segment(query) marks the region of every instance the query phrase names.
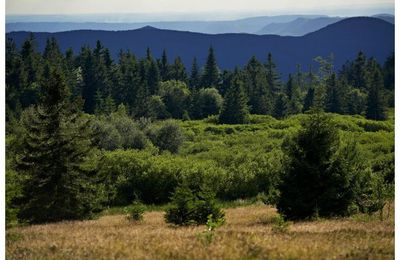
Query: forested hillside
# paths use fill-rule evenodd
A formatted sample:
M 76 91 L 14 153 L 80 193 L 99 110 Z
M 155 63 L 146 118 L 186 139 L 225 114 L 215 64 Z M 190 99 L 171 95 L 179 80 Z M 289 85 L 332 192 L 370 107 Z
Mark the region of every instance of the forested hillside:
M 194 58 L 191 70 L 187 72 L 180 58 L 169 61 L 165 51 L 161 57 L 155 57 L 149 48 L 145 58 L 137 58 L 134 53 L 121 51 L 117 60 L 112 59 L 109 51 L 99 40 L 94 49 L 83 45 L 79 54 L 69 50 L 62 54 L 55 38 L 48 39 L 44 52 L 38 52 L 33 34 L 19 49 L 10 38 L 7 42 L 6 62 L 7 126 L 7 219 L 10 224 L 18 218 L 21 222 L 40 223 L 71 219 L 90 218 L 105 207 L 123 205 L 139 200 L 145 203 L 166 203 L 172 200 L 179 205 L 182 194 L 195 190 L 194 205 L 206 205 L 215 217 L 220 214 L 212 201 L 213 192 L 221 201 L 261 196 L 266 203 L 278 205 L 278 210 L 285 213 L 297 189 L 283 185 L 292 182 L 289 164 L 296 169 L 319 168 L 314 174 L 332 174 L 331 169 L 335 169 L 338 179 L 329 179 L 328 187 L 332 190 L 321 199 L 317 188 L 313 189 L 319 200 L 324 201 L 337 192 L 348 194 L 336 202 L 343 206 L 329 209 L 314 204 L 301 207 L 310 211 L 285 214 L 287 218 L 302 218 L 315 214 L 327 216 L 349 214 L 353 211 L 373 212 L 383 207 L 393 184 L 393 132 L 394 54 L 388 57 L 383 67 L 374 59 L 359 52 L 336 73 L 331 58 L 315 57 L 320 68 L 303 71 L 300 67 L 285 80 L 281 79 L 271 53 L 263 62 L 252 56 L 244 67 L 220 71 L 213 47 L 209 48 L 204 67 L 200 67 Z M 195 218 L 198 223 L 206 223 L 208 214 L 200 210 Z M 310 160 L 311 166 L 298 165 L 298 156 L 305 156 L 300 162 Z M 169 221 L 177 221 L 176 211 L 171 207 Z M 352 145 L 351 140 L 358 140 L 359 145 Z M 342 115 L 327 115 L 323 111 Z M 315 151 L 321 149 L 316 158 Z

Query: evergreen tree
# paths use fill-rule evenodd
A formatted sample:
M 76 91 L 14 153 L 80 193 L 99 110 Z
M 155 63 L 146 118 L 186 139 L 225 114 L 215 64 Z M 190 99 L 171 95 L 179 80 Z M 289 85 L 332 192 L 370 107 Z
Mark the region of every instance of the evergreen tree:
M 243 124 L 248 122 L 249 113 L 249 109 L 247 105 L 247 98 L 244 92 L 243 87 L 243 82 L 240 78 L 237 71 L 232 81 L 232 83 L 225 96 L 223 105 L 221 113 L 219 117 L 219 122 L 223 124 Z
M 158 68 L 157 63 L 151 58 L 149 62 L 150 63 L 146 74 L 146 81 L 148 90 L 150 95 L 154 95 L 158 93 L 159 89 L 160 79 L 160 74 Z
M 271 99 L 271 95 L 269 91 L 266 73 L 264 66 L 253 56 L 250 60 L 246 66 L 245 71 L 246 78 L 245 79 L 245 85 L 246 93 L 249 98 L 249 105 L 251 109 L 251 113 L 258 114 L 266 114 L 271 113 L 272 108 Z
M 22 148 L 18 157 L 17 169 L 26 175 L 23 185 L 23 194 L 20 202 L 21 206 L 18 215 L 19 219 L 32 223 L 42 223 L 62 220 L 81 219 L 90 217 L 97 206 L 99 200 L 94 187 L 94 178 L 89 171 L 82 169 L 82 164 L 90 154 L 92 149 L 88 129 L 88 121 L 76 114 L 69 112 L 70 105 L 67 101 L 68 90 L 61 72 L 56 68 L 46 66 L 41 86 L 43 94 L 40 105 L 36 107 L 34 116 L 29 124 L 25 126 L 27 130 L 22 142 Z
M 42 72 L 42 60 L 40 54 L 36 50 L 36 41 L 34 37 L 33 33 L 31 33 L 28 39 L 23 43 L 22 48 L 20 54 L 21 59 L 21 63 L 19 83 L 21 87 L 21 91 L 20 102 L 23 108 L 37 103 L 39 92 L 38 83 L 40 79 Z
M 289 78 L 287 83 L 286 86 L 287 106 L 286 110 L 286 114 L 289 115 L 300 113 L 302 109 L 302 107 L 300 95 L 300 91 L 298 85 L 294 82 L 293 77 L 289 73 Z
M 202 87 L 218 87 L 220 78 L 219 73 L 219 71 L 214 53 L 214 49 L 210 46 L 208 53 L 207 61 L 206 62 L 202 76 Z
M 370 72 L 372 77 L 370 83 L 368 96 L 367 103 L 366 117 L 369 119 L 378 120 L 382 120 L 386 119 L 385 108 L 383 97 L 383 79 L 382 74 L 378 67 L 379 66 L 375 66 L 373 70 Z
M 287 103 L 288 103 L 286 95 L 282 93 L 276 95 L 273 111 L 273 116 L 278 119 L 281 119 L 285 117 L 287 109 Z
M 343 113 L 344 104 L 344 90 L 343 92 L 341 88 L 342 86 L 341 85 L 336 78 L 336 74 L 332 74 L 328 79 L 326 85 L 327 90 L 326 95 L 326 102 L 325 106 L 327 112 L 338 113 Z
M 162 55 L 160 66 L 159 71 L 160 69 L 160 76 L 162 81 L 166 81 L 170 79 L 169 76 L 170 75 L 169 70 L 169 65 L 167 56 L 166 51 L 164 48 Z
M 303 108 L 303 112 L 309 111 L 313 106 L 314 104 L 314 100 L 315 90 L 312 86 L 311 88 L 309 88 L 306 95 L 304 99 Z
M 135 57 L 135 56 L 128 52 L 127 53 L 121 52 L 119 56 L 119 62 L 116 70 L 113 77 L 113 88 L 112 95 L 116 104 L 123 104 L 128 107 L 130 112 L 133 113 L 134 108 L 137 94 L 138 96 L 138 91 L 141 85 L 144 84 L 141 80 L 141 77 L 139 71 L 139 66 Z
M 25 79 L 27 78 L 24 70 L 23 70 L 21 57 L 17 50 L 15 42 L 11 39 L 7 37 L 6 46 L 6 65 L 5 69 L 6 79 L 6 119 L 8 123 L 11 118 L 19 115 L 21 111 L 21 97 L 23 94 L 26 83 Z
M 181 81 L 183 82 L 187 82 L 187 76 L 185 67 L 180 57 L 178 56 L 174 61 L 174 62 L 170 68 L 170 74 L 169 78 L 175 80 Z
M 54 37 L 47 39 L 45 49 L 43 55 L 44 60 L 50 62 L 55 65 L 62 65 L 63 57 L 61 52 L 59 49 L 58 43 Z
M 353 62 L 352 69 L 350 76 L 351 77 L 349 81 L 353 87 L 361 89 L 367 89 L 367 63 L 366 58 L 363 52 L 360 51 L 357 56 L 356 60 Z
M 394 51 L 386 60 L 383 67 L 384 80 L 384 84 L 385 88 L 391 91 L 395 90 L 394 89 L 395 73 L 394 69 L 395 65 L 395 60 Z
M 96 77 L 95 72 L 96 74 L 95 60 L 93 56 L 92 52 L 88 47 L 84 47 L 81 51 L 79 59 L 80 61 L 80 65 L 82 69 L 83 82 L 82 83 L 82 96 L 84 100 L 84 111 L 88 113 L 93 113 L 95 108 L 95 93 L 97 92 Z
M 306 121 L 302 123 L 302 128 L 297 135 L 290 139 L 286 139 L 283 144 L 283 149 L 286 154 L 286 161 L 285 173 L 279 188 L 280 194 L 277 205 L 278 211 L 288 219 L 302 219 L 321 216 L 342 216 L 350 214 L 352 209 L 363 197 L 364 189 L 368 189 L 367 169 L 354 142 L 341 147 L 338 132 L 330 117 L 321 112 L 313 112 Z
M 273 96 L 275 96 L 281 89 L 281 84 L 279 74 L 278 74 L 276 65 L 273 60 L 272 55 L 271 53 L 268 53 L 267 62 L 265 65 L 266 69 L 266 73 L 267 81 L 268 85 Z
M 347 98 L 346 113 L 352 115 L 360 114 L 364 113 L 366 109 L 367 97 L 369 95 L 360 89 L 354 88 L 347 93 Z
M 189 83 L 189 85 L 192 90 L 195 89 L 199 88 L 200 82 L 200 76 L 197 61 L 196 57 L 195 59 L 194 57 L 191 69 L 191 73 Z
M 394 107 L 395 102 L 394 101 L 394 95 L 395 83 L 394 85 L 395 79 L 395 67 L 394 69 L 395 64 L 394 51 L 387 59 L 384 64 L 383 68 L 384 86 L 387 92 L 386 97 L 387 95 L 388 103 L 389 107 Z

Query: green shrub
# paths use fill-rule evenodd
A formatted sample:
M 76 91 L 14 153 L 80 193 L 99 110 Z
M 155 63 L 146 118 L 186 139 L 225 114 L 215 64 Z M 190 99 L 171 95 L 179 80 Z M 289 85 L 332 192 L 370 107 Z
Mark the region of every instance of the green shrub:
M 177 153 L 180 147 L 183 142 L 183 135 L 179 125 L 173 121 L 164 121 L 163 124 L 155 129 L 153 129 L 149 132 L 149 136 L 154 145 L 155 145 L 162 151 L 169 151 L 172 153 Z
M 215 198 L 214 192 L 204 188 L 199 190 L 193 190 L 186 185 L 182 185 L 177 187 L 172 197 L 171 206 L 167 210 L 165 215 L 165 219 L 167 223 L 172 223 L 176 225 L 205 224 L 209 220 L 209 216 L 212 215 L 211 220 L 217 222 L 224 218 L 224 214 L 217 204 Z
M 143 220 L 143 215 L 144 213 L 146 208 L 145 205 L 144 205 L 139 202 L 134 202 L 132 206 L 129 208 L 129 212 L 128 219 L 131 220 L 135 221 L 139 221 Z
M 371 132 L 386 131 L 388 132 L 393 131 L 393 127 L 391 126 L 386 122 L 377 121 L 369 120 L 362 120 L 357 122 L 357 124 L 361 127 L 367 132 Z
M 273 225 L 272 230 L 276 232 L 283 233 L 287 232 L 289 230 L 290 222 L 286 221 L 284 217 L 282 215 L 278 214 L 273 220 Z

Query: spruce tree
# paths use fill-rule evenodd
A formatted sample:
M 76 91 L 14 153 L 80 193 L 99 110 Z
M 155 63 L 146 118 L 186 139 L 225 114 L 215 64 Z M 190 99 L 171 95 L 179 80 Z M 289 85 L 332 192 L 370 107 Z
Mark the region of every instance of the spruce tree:
M 326 96 L 325 111 L 333 113 L 339 113 L 339 114 L 343 113 L 344 104 L 344 91 L 342 91 L 342 86 L 340 82 L 336 79 L 336 74 L 333 73 L 328 79 L 326 83 Z
M 353 87 L 361 89 L 367 89 L 367 63 L 366 58 L 363 52 L 360 51 L 357 56 L 356 60 L 353 62 L 352 69 L 350 76 L 350 83 L 351 83 Z
M 247 98 L 245 94 L 243 89 L 244 85 L 237 72 L 235 72 L 235 76 L 231 83 L 231 85 L 226 94 L 224 98 L 223 108 L 219 117 L 219 122 L 223 124 L 243 124 L 248 122 L 249 118 L 249 109 L 247 105 Z
M 179 81 L 186 82 L 188 81 L 185 67 L 180 57 L 178 56 L 174 61 L 174 63 L 170 66 L 169 77 L 170 79 Z
M 300 95 L 300 91 L 298 85 L 294 82 L 293 78 L 290 73 L 289 78 L 287 83 L 286 86 L 287 106 L 286 111 L 286 115 L 290 115 L 300 113 L 302 108 L 301 100 Z
M 286 95 L 284 93 L 280 93 L 276 95 L 273 111 L 273 116 L 278 119 L 281 119 L 285 117 L 287 109 L 287 103 L 288 103 Z
M 191 72 L 189 83 L 190 83 L 189 85 L 192 90 L 195 89 L 199 88 L 200 82 L 200 76 L 198 67 L 197 60 L 198 59 L 194 58 L 192 63 Z
M 313 107 L 314 103 L 314 100 L 315 90 L 312 86 L 311 88 L 309 88 L 306 95 L 304 99 L 303 108 L 303 112 L 305 112 L 309 110 Z
M 166 81 L 170 79 L 169 76 L 169 65 L 167 56 L 166 51 L 164 48 L 162 55 L 160 66 L 159 71 L 160 69 L 160 76 L 162 81 Z
M 271 94 L 269 90 L 267 80 L 265 67 L 253 56 L 250 60 L 246 66 L 245 71 L 245 81 L 246 91 L 249 98 L 249 105 L 251 108 L 251 113 L 258 114 L 266 114 L 271 113 L 272 108 L 271 99 Z
M 277 67 L 273 60 L 272 55 L 271 53 L 268 53 L 267 62 L 265 65 L 266 69 L 266 73 L 267 81 L 268 85 L 273 96 L 274 96 L 280 91 L 281 85 L 280 78 L 277 69 Z
M 288 219 L 303 219 L 322 216 L 326 217 L 335 216 L 344 216 L 350 214 L 353 209 L 361 200 L 365 199 L 364 189 L 368 189 L 368 170 L 362 159 L 355 143 L 341 145 L 338 130 L 330 117 L 320 111 L 315 111 L 302 123 L 302 127 L 297 135 L 284 141 L 282 147 L 286 155 L 286 161 L 282 181 L 279 186 L 280 194 L 277 205 L 278 211 Z
M 369 85 L 369 89 L 367 103 L 366 118 L 376 120 L 384 120 L 386 119 L 384 99 L 383 98 L 383 79 L 382 74 L 377 65 L 371 70 L 371 79 Z
M 208 53 L 207 61 L 206 62 L 202 76 L 202 87 L 218 87 L 220 78 L 219 71 L 214 53 L 214 49 L 210 46 Z
M 149 62 L 149 63 L 146 75 L 146 81 L 148 90 L 150 95 L 154 95 L 158 93 L 159 89 L 160 79 L 160 75 L 157 64 L 154 60 L 154 59 L 151 58 Z
M 68 90 L 63 75 L 56 66 L 46 65 L 43 80 L 41 84 L 43 96 L 40 103 L 35 109 L 34 115 L 26 126 L 26 133 L 22 141 L 22 148 L 17 158 L 17 169 L 25 175 L 24 179 L 22 197 L 20 201 L 21 206 L 18 216 L 21 220 L 31 223 L 39 223 L 88 218 L 98 206 L 99 201 L 94 184 L 94 176 L 82 167 L 86 157 L 90 155 L 92 147 L 90 139 L 88 121 L 79 115 L 70 112 L 71 104 L 67 102 Z

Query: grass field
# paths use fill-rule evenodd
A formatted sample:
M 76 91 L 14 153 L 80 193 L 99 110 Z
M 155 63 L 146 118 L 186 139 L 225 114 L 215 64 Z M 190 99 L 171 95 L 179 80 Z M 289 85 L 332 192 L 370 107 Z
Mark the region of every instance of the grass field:
M 6 259 L 211 259 L 365 259 L 394 259 L 394 220 L 393 207 L 384 211 L 384 220 L 380 221 L 378 215 L 371 216 L 357 215 L 350 218 L 332 219 L 324 219 L 292 223 L 286 228 L 278 228 L 275 220 L 277 215 L 276 209 L 260 204 L 225 209 L 226 217 L 226 224 L 216 230 L 211 240 L 205 238 L 205 226 L 175 227 L 167 225 L 164 221 L 162 211 L 154 211 L 146 212 L 142 222 L 131 222 L 123 215 L 105 215 L 96 220 L 67 222 L 53 224 L 15 227 L 7 230 Z

